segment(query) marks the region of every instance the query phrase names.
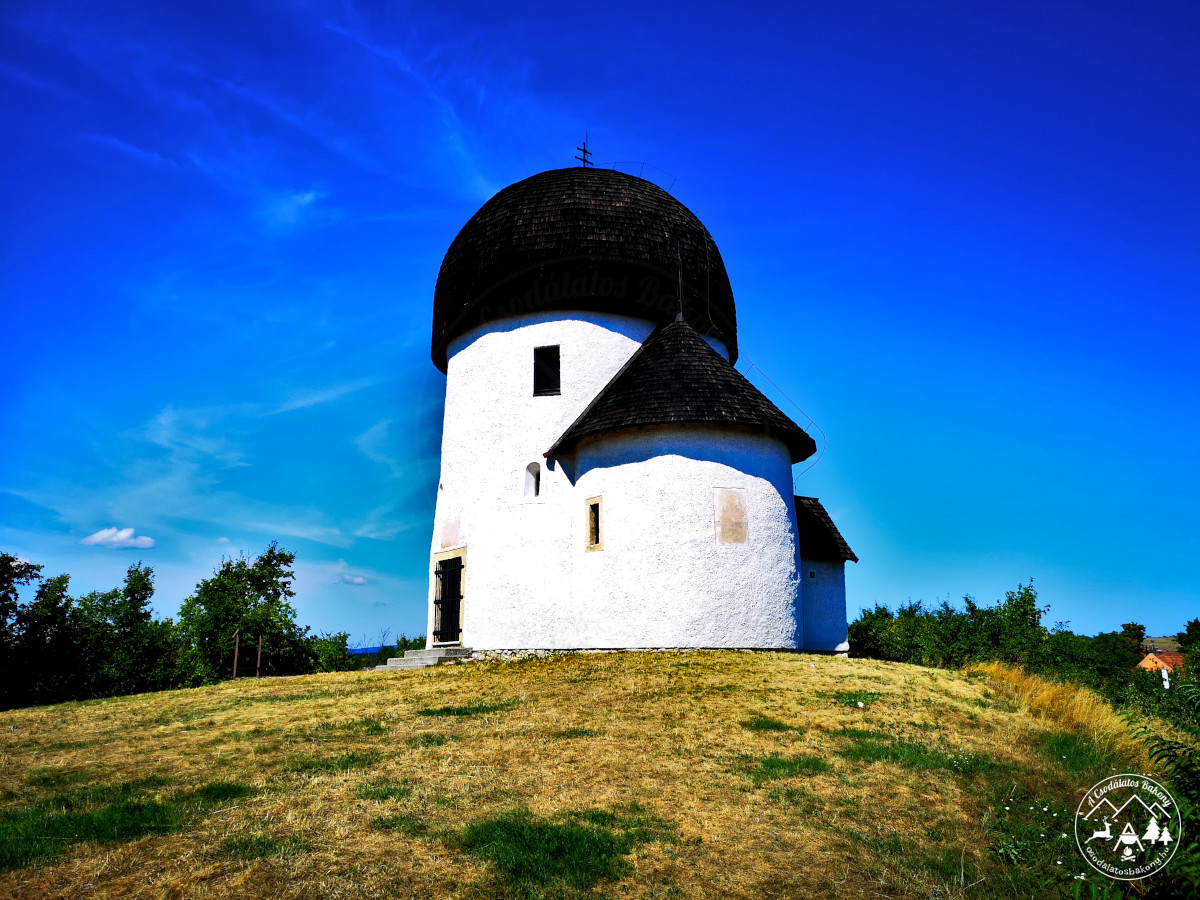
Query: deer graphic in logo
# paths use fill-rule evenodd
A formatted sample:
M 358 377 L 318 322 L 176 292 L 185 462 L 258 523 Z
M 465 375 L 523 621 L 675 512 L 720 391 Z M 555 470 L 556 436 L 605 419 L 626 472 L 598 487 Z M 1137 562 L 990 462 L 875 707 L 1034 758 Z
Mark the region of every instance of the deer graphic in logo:
M 1102 838 L 1107 841 L 1112 838 L 1111 827 L 1111 823 L 1107 817 L 1102 817 L 1106 827 L 1102 830 L 1094 831 L 1091 837 L 1085 841 L 1085 845 L 1098 838 Z

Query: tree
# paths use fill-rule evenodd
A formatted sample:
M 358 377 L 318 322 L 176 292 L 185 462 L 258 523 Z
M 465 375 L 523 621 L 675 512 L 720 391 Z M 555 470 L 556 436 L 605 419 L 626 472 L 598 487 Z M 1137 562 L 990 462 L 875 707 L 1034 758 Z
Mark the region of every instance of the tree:
M 1126 623 L 1122 625 L 1121 636 L 1130 643 L 1133 649 L 1140 652 L 1142 644 L 1145 638 L 1145 627 L 1136 623 Z
M 18 587 L 39 580 L 42 567 L 26 561 L 8 553 L 0 553 L 0 709 L 10 708 L 16 704 L 15 690 L 18 673 L 16 667 L 18 652 L 17 616 L 19 603 Z
M 80 624 L 92 663 L 89 696 L 109 696 L 164 689 L 173 683 L 176 645 L 174 624 L 169 620 L 154 620 L 150 603 L 154 593 L 153 569 L 139 563 L 128 568 L 122 589 L 91 593 L 79 599 Z
M 17 607 L 16 623 L 18 634 L 16 661 L 21 677 L 17 682 L 21 693 L 17 699 L 20 704 L 51 703 L 74 698 L 85 664 L 75 601 L 68 594 L 69 576 L 64 574 L 41 582 L 32 603 Z
M 1145 843 L 1153 843 L 1159 840 L 1160 834 L 1160 829 L 1156 817 L 1152 817 L 1142 838 Z
M 281 549 L 273 542 L 264 553 L 255 559 L 224 559 L 212 577 L 198 584 L 195 592 L 185 600 L 180 611 L 179 628 L 185 645 L 183 675 L 186 682 L 193 684 L 212 683 L 231 675 L 235 631 L 240 630 L 243 647 L 262 637 L 264 674 L 284 675 L 311 672 L 312 656 L 305 643 L 308 630 L 297 625 L 291 604 L 294 554 Z
M 1195 647 L 1200 646 L 1200 618 L 1189 620 L 1186 624 L 1186 630 L 1176 635 L 1176 640 L 1180 647 L 1180 651 L 1185 653 Z

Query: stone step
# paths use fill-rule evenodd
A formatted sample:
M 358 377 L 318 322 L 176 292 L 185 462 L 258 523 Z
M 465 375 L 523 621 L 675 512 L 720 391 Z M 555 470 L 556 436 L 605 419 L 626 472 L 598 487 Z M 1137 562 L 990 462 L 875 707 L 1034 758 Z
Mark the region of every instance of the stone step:
M 457 646 L 449 647 L 437 647 L 430 649 L 417 649 L 405 651 L 405 658 L 426 658 L 430 657 L 443 658 L 462 658 L 469 657 L 472 652 L 471 648 L 465 648 Z
M 439 659 L 435 658 L 415 659 L 389 658 L 388 664 L 374 667 L 376 671 L 385 671 L 407 669 L 415 669 L 428 667 L 438 665 Z
M 405 656 L 401 658 L 389 658 L 387 664 L 375 667 L 375 671 L 403 670 L 423 668 L 470 658 L 472 652 L 471 648 L 453 647 L 446 647 L 427 650 L 410 650 L 405 652 Z

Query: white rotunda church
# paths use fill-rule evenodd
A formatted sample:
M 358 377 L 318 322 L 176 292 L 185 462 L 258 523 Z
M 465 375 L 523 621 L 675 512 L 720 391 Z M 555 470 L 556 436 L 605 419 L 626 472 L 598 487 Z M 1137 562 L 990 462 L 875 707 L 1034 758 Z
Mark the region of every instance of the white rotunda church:
M 428 646 L 499 650 L 638 648 L 786 648 L 838 653 L 847 649 L 844 561 L 857 560 L 817 500 L 794 496 L 792 467 L 816 451 L 811 438 L 736 371 L 737 335 L 733 293 L 718 249 L 701 222 L 673 197 L 649 181 L 611 170 L 580 167 L 543 172 L 500 191 L 468 221 L 446 252 L 434 295 L 432 359 L 447 376 L 441 463 L 430 562 Z

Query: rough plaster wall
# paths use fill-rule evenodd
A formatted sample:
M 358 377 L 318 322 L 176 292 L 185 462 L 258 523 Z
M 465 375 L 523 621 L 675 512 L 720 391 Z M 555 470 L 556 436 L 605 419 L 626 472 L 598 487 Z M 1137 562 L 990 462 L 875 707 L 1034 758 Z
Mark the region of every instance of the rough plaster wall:
M 521 593 L 541 593 L 561 577 L 547 575 L 547 555 L 559 552 L 543 537 L 553 532 L 549 524 L 555 516 L 554 503 L 569 486 L 560 468 L 549 469 L 542 455 L 648 336 L 654 326 L 648 321 L 620 316 L 557 313 L 532 315 L 490 323 L 458 338 L 449 346 L 441 466 L 431 551 L 445 550 L 443 538 L 448 534 L 471 549 L 469 580 L 473 590 L 463 603 L 464 639 L 474 641 L 476 602 L 482 610 Z M 561 394 L 533 397 L 533 348 L 555 344 L 560 345 Z M 540 497 L 524 497 L 524 472 L 531 461 L 542 465 Z M 432 638 L 433 565 L 431 561 L 427 634 Z
M 739 647 L 798 647 L 800 634 L 795 565 L 795 525 L 790 461 L 783 443 L 763 436 L 702 428 L 656 429 L 587 442 L 579 449 L 577 490 L 580 497 L 604 496 L 604 551 L 573 555 L 572 604 L 559 611 L 561 645 L 588 647 L 656 646 Z M 716 509 L 721 488 L 741 491 L 747 540 L 743 543 L 720 543 Z M 580 546 L 585 533 L 576 529 L 575 546 Z
M 842 652 L 848 649 L 844 562 L 828 562 L 802 561 L 800 565 L 803 607 L 804 649 Z M 809 577 L 811 571 L 816 577 Z
M 524 496 L 525 470 L 530 462 L 545 463 L 542 455 L 653 330 L 648 321 L 598 314 L 546 314 L 492 323 L 455 341 L 450 347 L 442 461 L 431 551 L 443 551 L 444 537 L 453 533 L 469 550 L 462 618 L 464 644 L 480 649 L 658 646 L 799 646 L 790 466 L 784 445 L 763 437 L 689 429 L 636 438 L 604 439 L 581 451 L 573 485 L 560 465 L 543 465 L 539 498 Z M 717 545 L 714 518 L 714 488 L 742 488 L 749 538 L 745 544 Z M 561 396 L 532 397 L 533 347 L 555 344 L 561 347 Z M 604 494 L 604 550 L 586 554 L 586 498 Z M 432 562 L 427 633 L 432 636 Z

